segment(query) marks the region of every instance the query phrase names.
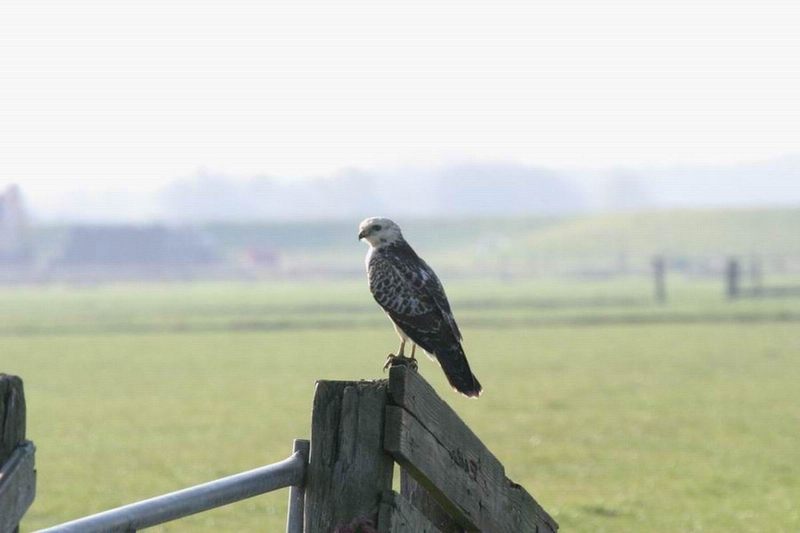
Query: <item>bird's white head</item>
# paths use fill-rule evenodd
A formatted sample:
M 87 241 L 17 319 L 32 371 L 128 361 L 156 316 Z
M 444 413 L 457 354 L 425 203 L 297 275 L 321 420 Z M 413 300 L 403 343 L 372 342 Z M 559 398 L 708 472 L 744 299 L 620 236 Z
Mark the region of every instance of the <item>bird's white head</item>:
M 372 217 L 366 219 L 360 223 L 359 230 L 358 239 L 367 241 L 372 248 L 379 248 L 394 243 L 403 239 L 400 227 L 394 222 L 388 218 L 376 217 Z

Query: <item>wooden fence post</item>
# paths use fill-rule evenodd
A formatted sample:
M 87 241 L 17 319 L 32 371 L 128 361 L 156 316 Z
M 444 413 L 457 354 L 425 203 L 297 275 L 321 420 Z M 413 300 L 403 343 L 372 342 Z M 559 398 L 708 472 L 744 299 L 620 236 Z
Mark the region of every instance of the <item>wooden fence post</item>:
M 377 528 L 378 514 L 383 493 L 392 489 L 393 459 L 383 449 L 385 409 L 387 398 L 387 380 L 377 381 L 318 381 L 313 404 L 311 446 L 306 494 L 305 525 L 307 533 L 328 533 L 332 531 L 356 531 L 358 526 Z
M 739 295 L 740 269 L 738 260 L 735 258 L 731 258 L 727 260 L 726 269 L 726 294 L 729 299 L 736 299 Z
M 665 285 L 666 265 L 664 257 L 659 255 L 660 256 L 654 256 L 652 260 L 653 273 L 654 277 L 654 289 L 656 302 L 662 304 L 666 302 L 666 289 Z
M 459 533 L 481 531 L 496 533 L 556 533 L 559 526 L 524 488 L 508 479 L 503 466 L 452 409 L 417 372 L 414 366 L 396 362 L 390 368 L 388 381 L 318 381 L 312 416 L 311 452 L 306 491 L 305 533 Z M 392 477 L 395 461 L 401 468 L 401 494 L 392 491 Z
M 25 440 L 26 422 L 26 408 L 22 380 L 18 377 L 0 373 L 0 532 L 18 532 L 20 520 L 34 499 L 35 491 L 34 445 Z

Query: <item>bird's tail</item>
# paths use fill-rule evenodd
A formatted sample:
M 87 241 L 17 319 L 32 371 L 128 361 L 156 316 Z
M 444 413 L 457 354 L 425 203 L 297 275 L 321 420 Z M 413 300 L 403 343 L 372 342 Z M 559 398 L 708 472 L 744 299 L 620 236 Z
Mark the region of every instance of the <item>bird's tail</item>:
M 479 397 L 482 391 L 482 387 L 478 380 L 471 371 L 462 347 L 458 343 L 450 346 L 448 349 L 436 353 L 436 357 L 444 372 L 450 384 L 456 391 L 469 397 Z

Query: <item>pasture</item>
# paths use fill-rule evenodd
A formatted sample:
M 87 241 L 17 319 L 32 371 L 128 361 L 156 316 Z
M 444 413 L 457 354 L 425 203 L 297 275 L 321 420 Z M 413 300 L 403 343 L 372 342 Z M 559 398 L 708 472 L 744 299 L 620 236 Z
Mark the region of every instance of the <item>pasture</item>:
M 486 390 L 478 401 L 464 399 L 450 390 L 436 364 L 423 360 L 419 369 L 504 463 L 511 478 L 527 487 L 567 532 L 800 530 L 800 363 L 800 299 L 724 301 L 721 283 L 675 281 L 667 305 L 653 304 L 648 282 L 540 282 L 457 281 L 446 283 L 473 368 Z M 39 483 L 37 499 L 23 524 L 24 532 L 281 459 L 290 452 L 292 437 L 308 437 L 314 380 L 379 378 L 385 354 L 397 348 L 395 334 L 370 297 L 362 281 L 295 283 L 131 285 L 74 288 L 58 287 L 0 289 L 0 371 L 21 375 L 27 388 L 29 437 L 36 441 Z M 281 531 L 284 521 L 286 492 L 279 492 L 164 526 L 163 531 Z

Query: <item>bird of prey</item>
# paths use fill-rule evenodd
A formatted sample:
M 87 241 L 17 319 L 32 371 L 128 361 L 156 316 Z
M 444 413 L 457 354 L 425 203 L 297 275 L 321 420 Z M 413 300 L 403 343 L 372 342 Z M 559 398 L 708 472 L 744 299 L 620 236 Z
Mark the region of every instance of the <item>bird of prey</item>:
M 392 322 L 401 340 L 399 354 L 387 357 L 387 365 L 397 358 L 404 359 L 404 350 L 407 340 L 412 342 L 411 361 L 417 345 L 433 359 L 439 362 L 451 386 L 457 391 L 469 397 L 478 397 L 482 390 L 480 383 L 472 373 L 461 344 L 462 336 L 457 325 L 442 285 L 437 276 L 428 264 L 419 257 L 403 237 L 400 227 L 393 221 L 386 218 L 373 217 L 365 220 L 359 225 L 358 239 L 367 241 L 369 248 L 366 257 L 366 265 L 370 290 L 376 301 L 384 310 Z

